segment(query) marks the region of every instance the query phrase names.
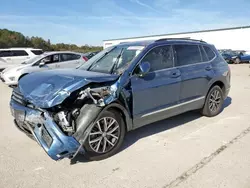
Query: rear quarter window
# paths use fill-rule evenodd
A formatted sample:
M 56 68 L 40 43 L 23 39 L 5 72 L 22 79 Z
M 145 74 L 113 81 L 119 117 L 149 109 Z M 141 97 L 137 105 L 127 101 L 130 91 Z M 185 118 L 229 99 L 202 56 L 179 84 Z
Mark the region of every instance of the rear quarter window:
M 215 53 L 211 48 L 207 46 L 203 46 L 204 49 L 207 55 L 207 57 L 209 61 L 215 58 L 216 54 Z
M 36 55 L 40 55 L 44 53 L 43 52 L 42 50 L 31 50 L 32 53 Z

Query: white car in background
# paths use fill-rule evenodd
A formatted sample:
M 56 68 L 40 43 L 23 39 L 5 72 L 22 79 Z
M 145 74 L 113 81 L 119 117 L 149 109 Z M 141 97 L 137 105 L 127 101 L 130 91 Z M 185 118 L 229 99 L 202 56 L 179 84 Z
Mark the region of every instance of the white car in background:
M 8 48 L 6 49 L 0 49 L 0 70 L 2 70 L 9 67 L 15 66 L 34 57 L 43 53 L 43 51 L 42 49 L 28 48 Z
M 17 85 L 20 78 L 30 73 L 35 72 L 52 69 L 65 68 L 75 68 L 86 62 L 86 61 L 83 54 L 79 53 L 72 52 L 66 51 L 57 51 L 59 52 L 53 51 L 55 52 L 47 52 L 37 56 L 25 62 L 18 66 L 8 68 L 2 71 L 0 75 L 0 78 L 5 84 L 10 85 Z

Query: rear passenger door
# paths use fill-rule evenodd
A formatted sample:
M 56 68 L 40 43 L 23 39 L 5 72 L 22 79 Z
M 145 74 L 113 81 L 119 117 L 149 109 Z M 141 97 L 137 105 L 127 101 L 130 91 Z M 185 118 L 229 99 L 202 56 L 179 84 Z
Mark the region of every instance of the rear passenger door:
M 131 78 L 131 85 L 133 96 L 133 115 L 134 123 L 137 127 L 160 120 L 172 115 L 178 114 L 178 109 L 172 107 L 177 104 L 178 104 L 179 100 L 180 86 L 181 76 L 179 70 L 173 67 L 173 55 L 172 46 L 168 45 L 156 47 L 149 51 L 144 58 L 142 58 L 141 62 L 149 62 L 151 66 L 149 73 L 143 77 L 138 77 L 136 73 L 138 68 L 138 65 L 135 69 L 133 74 Z
M 80 65 L 80 61 L 81 55 L 68 53 L 62 53 L 64 54 L 60 54 L 60 63 L 57 65 L 61 68 L 75 68 Z
M 196 109 L 202 106 L 204 102 L 208 85 L 209 85 L 209 81 L 213 78 L 214 73 L 212 68 L 211 61 L 215 56 L 215 55 L 209 59 L 207 55 L 202 46 L 194 44 L 176 44 L 174 46 L 175 62 L 175 66 L 180 70 L 181 74 L 181 81 L 182 79 L 181 86 L 180 99 L 180 103 L 186 103 L 192 105 L 186 108 L 192 108 Z

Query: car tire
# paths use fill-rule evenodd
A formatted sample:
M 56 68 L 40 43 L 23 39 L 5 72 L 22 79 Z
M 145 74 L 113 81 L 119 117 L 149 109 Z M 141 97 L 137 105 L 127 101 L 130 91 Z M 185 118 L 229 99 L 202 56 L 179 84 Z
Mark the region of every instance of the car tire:
M 209 91 L 206 98 L 205 103 L 201 111 L 201 114 L 208 117 L 213 117 L 217 115 L 222 111 L 224 99 L 223 96 L 224 96 L 223 93 L 222 89 L 217 85 L 214 85 Z
M 235 63 L 236 64 L 240 64 L 241 61 L 240 58 L 236 58 Z
M 123 142 L 126 130 L 125 128 L 125 124 L 121 114 L 118 112 L 114 110 L 110 110 L 102 113 L 91 130 L 89 135 L 84 145 L 85 152 L 85 157 L 90 160 L 102 160 L 107 158 L 117 153 L 119 150 Z M 105 126 L 105 120 L 106 122 L 106 129 Z

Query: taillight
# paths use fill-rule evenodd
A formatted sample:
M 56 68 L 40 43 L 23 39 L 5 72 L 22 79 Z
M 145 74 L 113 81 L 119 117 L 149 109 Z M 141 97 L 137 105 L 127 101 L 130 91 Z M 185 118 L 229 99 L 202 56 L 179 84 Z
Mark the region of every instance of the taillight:
M 88 58 L 84 56 L 81 57 L 86 61 L 88 61 Z

